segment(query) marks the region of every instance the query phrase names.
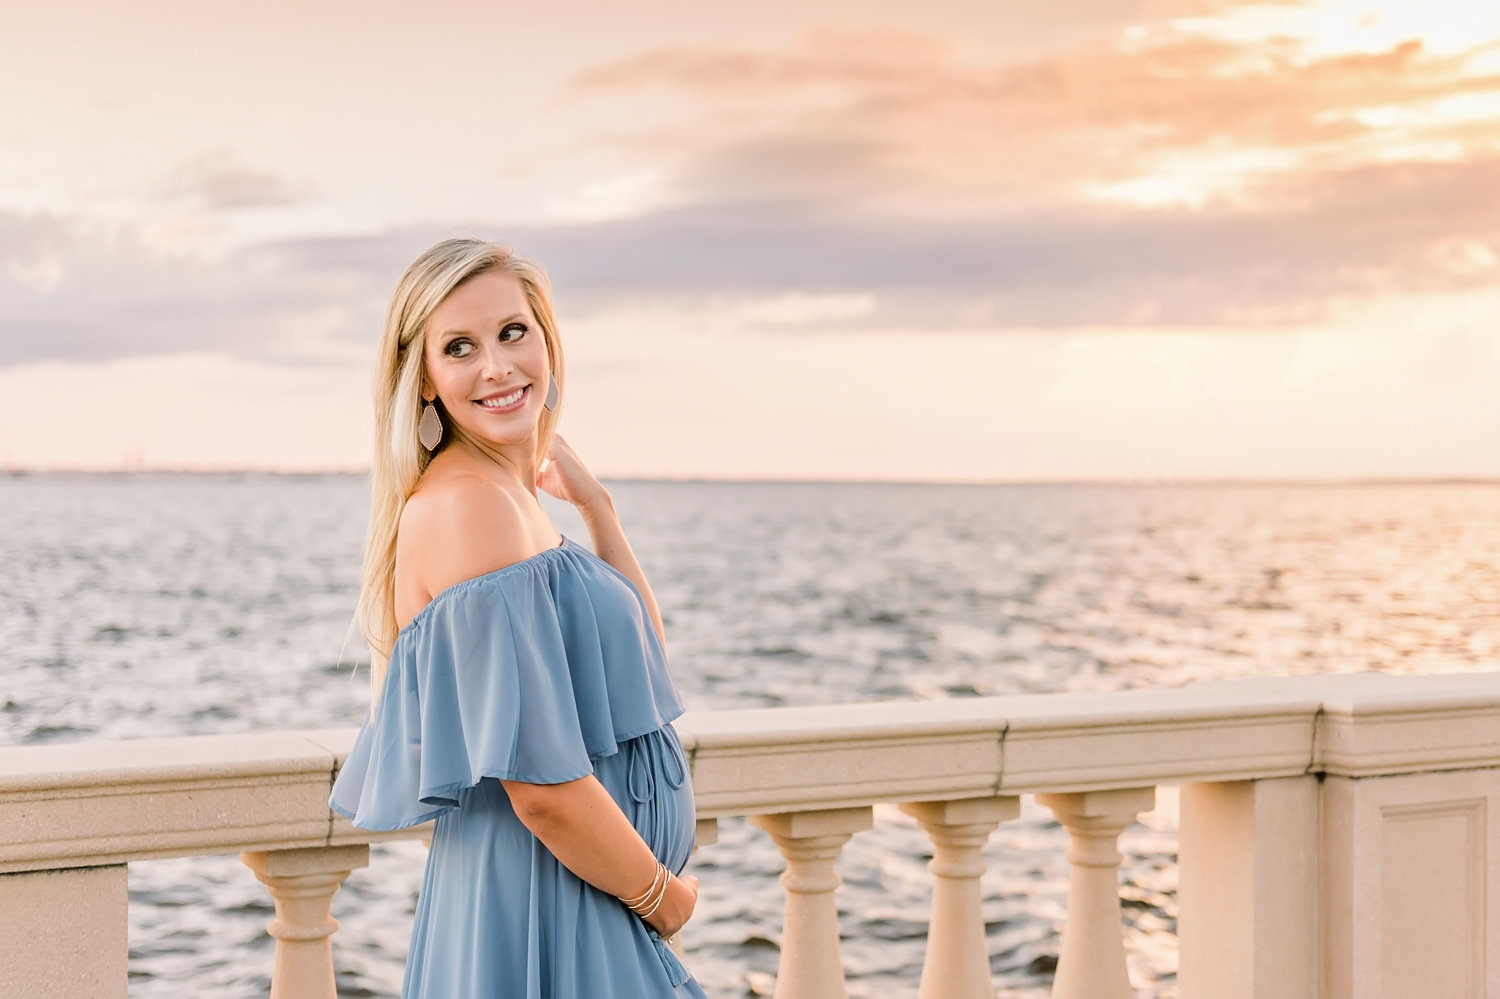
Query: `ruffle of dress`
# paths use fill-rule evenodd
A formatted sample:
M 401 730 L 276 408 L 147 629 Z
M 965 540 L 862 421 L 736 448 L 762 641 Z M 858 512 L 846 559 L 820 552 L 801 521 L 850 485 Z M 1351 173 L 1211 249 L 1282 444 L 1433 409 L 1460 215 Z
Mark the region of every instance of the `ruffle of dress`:
M 365 830 L 393 830 L 426 821 L 459 804 L 458 793 L 487 777 L 534 783 L 562 783 L 592 774 L 594 759 L 612 755 L 628 740 L 661 729 L 684 711 L 640 592 L 626 576 L 566 536 L 561 544 L 527 559 L 444 589 L 397 635 L 379 702 L 367 715 L 334 784 L 329 806 Z

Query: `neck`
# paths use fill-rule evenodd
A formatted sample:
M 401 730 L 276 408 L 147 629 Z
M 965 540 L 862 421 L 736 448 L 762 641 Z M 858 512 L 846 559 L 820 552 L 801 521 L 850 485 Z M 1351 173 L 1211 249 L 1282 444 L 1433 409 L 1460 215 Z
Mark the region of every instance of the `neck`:
M 455 436 L 449 448 L 459 451 L 471 460 L 498 467 L 517 480 L 535 498 L 537 493 L 535 483 L 537 467 L 536 448 L 537 439 L 534 433 L 522 441 L 509 444 L 498 444 L 477 438 L 455 427 Z

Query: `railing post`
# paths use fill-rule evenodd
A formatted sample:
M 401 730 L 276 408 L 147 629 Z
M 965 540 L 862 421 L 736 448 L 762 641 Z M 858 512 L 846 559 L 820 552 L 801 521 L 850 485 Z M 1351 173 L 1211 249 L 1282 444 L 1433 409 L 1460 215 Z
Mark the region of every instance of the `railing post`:
M 749 816 L 750 823 L 769 832 L 788 864 L 780 879 L 786 895 L 782 940 L 774 999 L 848 999 L 841 958 L 835 891 L 842 881 L 835 870 L 835 859 L 852 834 L 873 827 L 873 809 L 862 807 Z
M 1037 794 L 1037 801 L 1049 808 L 1070 834 L 1071 843 L 1067 855 L 1071 868 L 1068 908 L 1052 995 L 1056 999 L 1133 999 L 1124 952 L 1119 897 L 1118 868 L 1122 858 L 1117 848 L 1118 835 L 1141 813 L 1154 808 L 1155 788 L 1133 788 L 1107 791 Z
M 276 942 L 270 999 L 335 999 L 336 993 L 330 936 L 338 929 L 338 921 L 330 916 L 332 897 L 353 869 L 369 865 L 369 845 L 357 845 L 240 853 L 240 859 L 268 889 L 273 898 L 277 914 L 267 927 Z
M 127 912 L 127 868 L 124 863 L 104 866 L 20 872 L 0 875 L 0 995 L 52 999 L 126 999 L 128 973 Z
M 919 821 L 934 845 L 934 856 L 928 867 L 935 877 L 926 951 L 917 999 L 994 999 L 982 909 L 981 877 L 987 868 L 981 858 L 982 848 L 1000 822 L 1019 815 L 1019 799 L 1011 795 L 991 798 L 902 803 L 899 808 Z
M 1221 999 L 1317 999 L 1319 994 L 1318 897 L 1321 879 L 1317 861 L 1321 838 L 1320 777 L 1308 775 L 1265 780 L 1183 784 L 1180 789 L 1178 922 L 1179 959 L 1178 984 L 1182 996 Z M 1330 822 L 1330 838 L 1339 828 Z

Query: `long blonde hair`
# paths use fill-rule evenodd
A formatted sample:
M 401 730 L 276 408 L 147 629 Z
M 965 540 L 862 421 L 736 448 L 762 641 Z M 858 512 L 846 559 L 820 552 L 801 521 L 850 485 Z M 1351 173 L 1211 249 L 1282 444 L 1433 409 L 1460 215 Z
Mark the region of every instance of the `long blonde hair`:
M 538 424 L 537 457 L 546 456 L 555 432 L 564 384 L 564 361 L 553 308 L 550 283 L 540 264 L 518 257 L 505 245 L 476 239 L 457 238 L 440 241 L 417 257 L 399 279 L 386 315 L 373 373 L 375 444 L 371 473 L 371 509 L 357 616 L 371 651 L 371 708 L 377 705 L 398 631 L 394 605 L 394 575 L 397 531 L 403 508 L 432 458 L 419 441 L 417 430 L 424 403 L 421 394 L 426 325 L 438 305 L 461 284 L 487 271 L 501 270 L 518 278 L 545 342 L 552 379 L 557 385 L 560 403 L 552 412 L 544 409 Z M 438 406 L 444 425 L 444 441 L 452 439 L 452 428 Z

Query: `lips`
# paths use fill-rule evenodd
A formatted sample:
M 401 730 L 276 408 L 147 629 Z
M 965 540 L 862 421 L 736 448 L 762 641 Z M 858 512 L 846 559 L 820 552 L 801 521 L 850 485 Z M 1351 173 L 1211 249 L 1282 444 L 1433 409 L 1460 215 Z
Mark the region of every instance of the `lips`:
M 488 412 L 504 412 L 516 409 L 523 405 L 529 397 L 530 384 L 517 389 L 510 389 L 494 393 L 475 401 L 475 405 Z M 497 404 L 502 400 L 508 400 L 502 405 Z

